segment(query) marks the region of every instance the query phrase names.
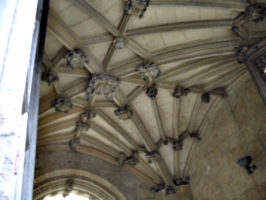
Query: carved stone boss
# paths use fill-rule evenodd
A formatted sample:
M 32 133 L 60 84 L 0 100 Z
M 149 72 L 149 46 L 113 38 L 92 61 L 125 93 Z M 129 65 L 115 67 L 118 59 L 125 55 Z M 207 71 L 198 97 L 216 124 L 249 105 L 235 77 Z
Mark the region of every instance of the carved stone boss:
M 113 42 L 116 48 L 119 49 L 124 49 L 126 47 L 127 43 L 127 39 L 125 37 L 120 36 L 116 37 L 116 38 Z
M 65 98 L 61 98 L 57 100 L 53 103 L 52 107 L 53 106 L 57 112 L 60 112 L 67 113 L 71 108 L 72 110 L 74 106 L 73 105 L 70 99 Z
M 148 63 L 141 65 L 138 69 L 139 74 L 141 78 L 145 81 L 148 81 L 152 79 L 152 78 L 156 78 L 159 77 L 159 76 L 161 72 L 159 66 L 152 62 L 148 62 Z
M 146 153 L 145 157 L 147 158 L 149 164 L 154 163 L 155 163 L 161 160 L 161 158 L 160 154 L 156 151 L 154 151 Z
M 138 158 L 137 157 L 138 152 L 137 151 L 133 151 L 132 155 L 128 157 L 124 154 L 120 154 L 118 158 L 117 157 L 117 161 L 119 165 L 119 166 L 123 166 L 125 164 L 132 166 L 134 166 L 138 164 L 139 162 Z
M 86 93 L 86 97 L 88 98 L 96 94 L 99 95 L 105 94 L 104 95 L 107 99 L 112 100 L 116 90 L 118 87 L 120 83 L 120 79 L 105 75 L 98 74 L 94 74 L 89 82 L 88 89 L 87 87 Z
M 76 137 L 75 137 L 69 141 L 69 146 L 72 151 L 75 151 L 80 144 L 80 138 Z
M 201 140 L 201 139 L 198 132 L 194 132 L 190 134 L 190 138 L 194 138 L 199 141 Z
M 150 191 L 155 193 L 160 191 L 164 189 L 165 187 L 165 183 L 161 183 L 159 184 L 155 187 L 151 187 L 150 190 Z
M 172 94 L 173 97 L 176 98 L 180 98 L 182 96 L 187 95 L 190 91 L 188 88 L 178 87 L 177 86 Z
M 90 124 L 88 122 L 78 121 L 76 124 L 75 133 L 79 133 L 84 131 L 88 131 L 90 127 Z
M 241 46 L 243 45 L 236 47 L 234 50 L 235 54 L 237 58 L 237 60 L 239 63 L 243 63 L 243 60 L 244 62 L 247 56 L 247 54 L 245 52 L 248 50 L 249 46 Z
M 74 187 L 74 181 L 72 179 L 68 179 L 65 183 L 65 189 L 63 193 L 63 197 L 65 198 L 66 197 L 70 194 Z
M 169 195 L 177 193 L 176 192 L 176 191 L 172 186 L 168 186 L 166 189 L 166 195 Z
M 140 19 L 143 18 L 144 14 L 145 13 L 148 6 L 149 6 L 150 0 L 128 0 L 125 7 L 124 12 L 125 10 L 125 14 L 138 16 Z
M 89 63 L 89 58 L 86 54 L 85 52 L 84 52 L 80 49 L 73 49 L 73 50 L 66 53 L 65 56 L 66 61 L 68 66 L 69 66 L 73 69 L 76 68 L 80 68 L 84 67 L 85 62 L 86 63 Z
M 119 107 L 116 111 L 115 109 L 114 113 L 117 117 L 118 116 L 119 119 L 121 120 L 125 120 L 129 119 L 133 116 L 133 112 L 129 106 L 125 106 L 120 108 Z
M 181 185 L 185 185 L 190 183 L 190 178 L 191 177 L 187 176 L 183 178 L 178 178 L 173 180 L 175 181 L 173 181 L 175 185 L 180 186 Z
M 96 112 L 94 108 L 90 106 L 85 108 L 84 107 L 84 111 L 81 116 L 81 120 L 84 122 L 86 122 L 86 121 L 96 117 Z
M 173 149 L 176 151 L 181 151 L 183 147 L 183 143 L 182 140 L 176 140 L 178 141 L 174 141 L 173 144 Z
M 84 107 L 84 111 L 81 116 L 81 120 L 76 123 L 76 126 L 74 132 L 75 135 L 73 139 L 71 141 L 70 139 L 69 145 L 71 150 L 76 150 L 76 149 L 80 144 L 80 140 L 79 135 L 80 137 L 81 132 L 86 131 L 88 131 L 90 127 L 89 120 L 96 117 L 96 112 L 94 108 L 90 106 L 85 108 Z
M 55 71 L 51 68 L 46 68 L 45 71 L 42 72 L 41 79 L 42 81 L 48 83 L 46 84 L 50 85 L 55 82 L 59 80 L 59 78 L 57 72 Z
M 155 99 L 157 95 L 158 91 L 158 89 L 157 89 L 155 84 L 153 84 L 153 85 L 147 88 L 146 91 L 147 96 L 151 98 L 151 99 Z
M 245 17 L 246 21 L 251 22 L 257 23 L 263 21 L 266 14 L 266 8 L 258 4 L 254 4 L 250 6 L 246 9 L 245 13 Z
M 203 103 L 209 103 L 210 101 L 210 97 L 209 93 L 203 93 L 201 97 Z

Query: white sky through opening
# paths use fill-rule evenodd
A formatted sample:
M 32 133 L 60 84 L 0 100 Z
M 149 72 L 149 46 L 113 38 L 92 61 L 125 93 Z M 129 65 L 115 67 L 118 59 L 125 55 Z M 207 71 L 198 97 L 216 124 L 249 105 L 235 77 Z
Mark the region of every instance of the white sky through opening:
M 65 199 L 62 195 L 60 195 L 52 197 L 47 197 L 43 200 L 89 200 L 88 198 L 80 196 L 73 194 L 68 195 Z

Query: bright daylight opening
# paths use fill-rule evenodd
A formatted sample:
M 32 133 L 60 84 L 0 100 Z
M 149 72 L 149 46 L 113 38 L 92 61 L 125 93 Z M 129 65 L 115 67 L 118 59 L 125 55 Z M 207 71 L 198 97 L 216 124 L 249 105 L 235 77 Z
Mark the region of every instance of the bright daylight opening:
M 56 196 L 52 197 L 47 197 L 43 200 L 91 200 L 85 197 L 79 196 L 75 194 L 71 194 L 69 195 L 65 198 L 61 195 Z

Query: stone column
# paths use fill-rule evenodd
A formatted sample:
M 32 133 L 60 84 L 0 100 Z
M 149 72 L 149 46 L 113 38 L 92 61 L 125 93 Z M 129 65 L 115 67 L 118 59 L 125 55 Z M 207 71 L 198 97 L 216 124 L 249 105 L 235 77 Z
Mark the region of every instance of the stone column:
M 22 184 L 26 135 L 27 121 L 27 113 L 22 114 L 22 105 L 26 80 L 27 73 L 29 66 L 31 56 L 31 52 L 37 4 L 38 0 L 1 0 L 0 5 L 0 38 L 1 43 L 0 54 L 0 175 L 0 199 L 7 200 L 20 199 Z

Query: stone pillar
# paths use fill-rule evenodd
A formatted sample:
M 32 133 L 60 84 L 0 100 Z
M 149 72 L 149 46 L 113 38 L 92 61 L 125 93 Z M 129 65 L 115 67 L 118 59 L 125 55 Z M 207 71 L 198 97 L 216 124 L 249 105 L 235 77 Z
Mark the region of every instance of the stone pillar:
M 20 200 L 22 184 L 23 171 L 25 147 L 27 123 L 27 113 L 22 114 L 22 105 L 27 74 L 30 62 L 33 36 L 35 24 L 35 19 L 37 4 L 38 0 L 1 0 L 0 5 L 0 39 L 1 43 L 0 52 L 0 175 L 0 199 L 9 200 L 17 199 Z

